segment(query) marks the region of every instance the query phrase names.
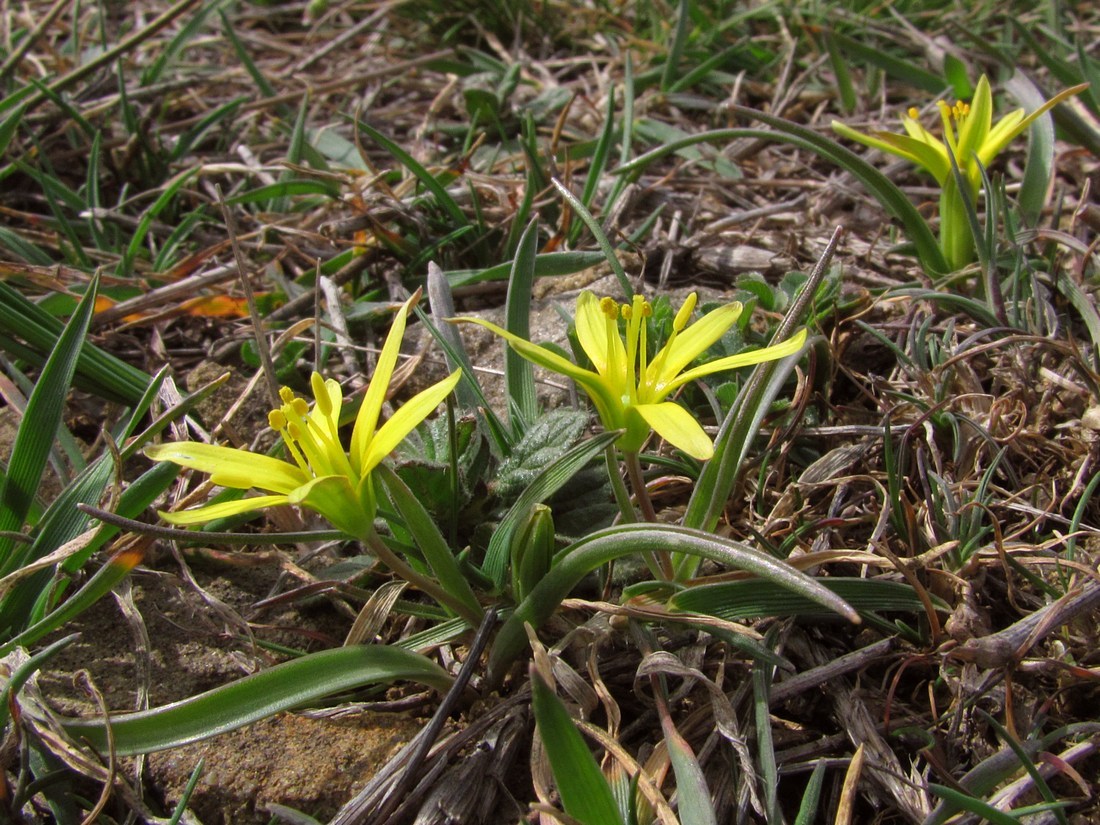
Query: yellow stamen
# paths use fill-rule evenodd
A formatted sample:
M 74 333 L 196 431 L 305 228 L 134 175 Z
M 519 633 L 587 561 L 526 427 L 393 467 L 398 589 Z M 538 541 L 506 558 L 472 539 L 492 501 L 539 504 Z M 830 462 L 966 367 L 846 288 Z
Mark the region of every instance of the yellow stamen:
M 619 316 L 619 308 L 613 298 L 606 296 L 600 300 L 599 305 L 600 311 L 609 319 L 613 321 L 617 320 Z
M 324 380 L 319 373 L 313 371 L 310 381 L 317 409 L 326 417 L 332 416 L 332 404 Z
M 697 302 L 697 294 L 693 292 L 687 298 L 675 317 L 673 323 L 673 335 L 677 334 L 685 328 L 689 322 Z
M 953 111 L 951 107 L 945 102 L 941 100 L 936 102 L 941 115 L 944 132 L 944 139 L 953 154 L 957 155 L 957 141 L 952 123 Z

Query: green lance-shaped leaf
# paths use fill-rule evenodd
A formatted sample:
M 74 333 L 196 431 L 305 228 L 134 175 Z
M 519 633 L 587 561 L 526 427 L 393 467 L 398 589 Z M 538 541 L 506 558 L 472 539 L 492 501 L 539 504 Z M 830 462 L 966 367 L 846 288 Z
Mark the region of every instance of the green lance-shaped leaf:
M 333 694 L 373 684 L 384 684 L 399 680 L 417 681 L 444 692 L 453 680 L 442 668 L 424 656 L 395 647 L 377 646 L 352 646 L 314 653 L 281 664 L 190 698 L 151 710 L 114 715 L 109 721 L 64 719 L 61 726 L 75 739 L 86 741 L 101 752 L 107 748 L 109 723 L 116 755 L 135 755 L 176 747 L 234 730 L 282 711 L 301 706 Z
M 86 293 L 58 340 L 28 400 L 24 415 L 16 435 L 6 473 L 0 485 L 0 531 L 17 531 L 21 529 L 30 510 L 60 424 L 63 410 L 94 308 L 98 279 L 93 279 Z M 16 551 L 13 539 L 0 537 L 0 574 L 8 574 L 21 565 L 24 554 Z
M 778 583 L 842 615 L 855 623 L 861 622 L 858 614 L 852 607 L 817 581 L 756 548 L 704 532 L 672 525 L 629 524 L 600 530 L 574 543 L 559 553 L 551 570 L 502 625 L 489 657 L 489 674 L 491 682 L 501 678 L 505 669 L 523 649 L 527 642 L 524 624 L 530 624 L 537 629 L 547 620 L 585 575 L 617 558 L 643 553 L 683 553 L 710 559 L 737 569 L 748 571 L 764 579 Z
M 609 784 L 561 701 L 538 673 L 532 668 L 532 707 L 538 729 L 555 779 L 565 812 L 583 825 L 623 825 Z

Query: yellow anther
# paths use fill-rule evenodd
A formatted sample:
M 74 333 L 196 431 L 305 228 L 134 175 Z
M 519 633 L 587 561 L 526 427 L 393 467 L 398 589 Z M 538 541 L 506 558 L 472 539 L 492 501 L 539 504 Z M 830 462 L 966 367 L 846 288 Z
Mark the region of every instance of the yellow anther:
M 620 310 L 622 318 L 628 321 L 632 319 L 633 313 L 631 306 L 626 304 L 622 304 Z
M 303 417 L 308 414 L 309 409 L 308 402 L 304 399 L 296 396 L 289 404 L 290 409 L 296 416 Z
M 697 294 L 693 292 L 687 296 L 687 298 L 675 317 L 673 323 L 673 329 L 677 334 L 684 329 L 690 320 L 698 299 Z
M 310 381 L 317 408 L 325 417 L 329 417 L 332 412 L 332 406 L 327 388 L 324 380 L 319 373 L 313 371 Z
M 915 107 L 910 107 L 907 114 L 909 118 L 915 120 L 919 119 L 919 110 Z
M 653 312 L 651 304 L 647 301 L 642 303 L 642 315 L 647 318 L 652 316 Z
M 285 386 L 279 389 L 279 396 L 285 405 L 292 402 L 294 398 L 294 394 L 290 388 Z
M 606 296 L 600 300 L 599 305 L 600 311 L 610 320 L 617 320 L 619 316 L 619 307 L 613 298 Z
M 289 420 L 286 425 L 286 432 L 293 440 L 297 441 L 301 439 L 302 431 L 298 423 Z
M 281 410 L 273 410 L 269 412 L 268 417 L 269 426 L 274 430 L 279 431 L 286 427 L 287 423 L 286 417 Z

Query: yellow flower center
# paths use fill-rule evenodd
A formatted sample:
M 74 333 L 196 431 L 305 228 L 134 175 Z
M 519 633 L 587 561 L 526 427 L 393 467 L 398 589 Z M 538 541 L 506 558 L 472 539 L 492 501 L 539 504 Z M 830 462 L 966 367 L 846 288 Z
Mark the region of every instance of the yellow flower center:
M 268 413 L 268 421 L 271 428 L 279 433 L 289 453 L 297 465 L 305 472 L 314 477 L 326 475 L 345 475 L 351 477 L 352 471 L 342 445 L 334 441 L 310 415 L 309 405 L 305 398 L 296 396 L 290 388 L 282 387 L 279 394 L 282 405 Z M 317 413 L 329 417 L 333 411 L 330 399 L 322 382 L 315 382 L 313 388 L 316 394 Z
M 607 353 L 616 351 L 612 344 L 613 337 L 619 335 L 618 321 L 620 317 L 625 321 L 626 371 L 624 391 L 621 397 L 623 404 L 639 403 L 639 378 L 644 378 L 646 371 L 647 349 L 645 320 L 653 315 L 652 305 L 640 295 L 635 295 L 629 304 L 617 304 L 610 296 L 600 299 L 599 306 L 606 319 L 606 332 L 608 340 Z

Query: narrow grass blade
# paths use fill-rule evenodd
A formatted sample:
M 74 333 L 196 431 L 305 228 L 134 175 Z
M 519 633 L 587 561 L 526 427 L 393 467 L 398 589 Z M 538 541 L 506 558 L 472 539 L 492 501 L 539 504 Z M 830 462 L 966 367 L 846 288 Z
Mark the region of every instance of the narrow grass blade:
M 190 153 L 192 148 L 203 136 L 208 131 L 224 121 L 230 122 L 241 106 L 248 98 L 241 96 L 220 105 L 201 117 L 196 123 L 181 134 L 171 149 L 169 160 L 173 162 L 178 162 Z
M 595 145 L 580 200 L 586 209 L 592 211 L 593 203 L 600 182 L 604 176 L 610 154 L 613 135 L 615 96 L 613 92 L 608 94 L 608 99 L 604 125 Z M 583 223 L 573 223 L 568 234 L 568 242 L 570 246 L 575 246 L 584 225 Z
M 65 719 L 61 725 L 72 738 L 86 741 L 102 752 L 107 748 L 107 724 L 112 730 L 116 755 L 137 755 L 177 747 L 236 729 L 279 712 L 302 706 L 334 694 L 375 684 L 385 684 L 399 680 L 415 681 L 445 692 L 453 680 L 444 670 L 426 657 L 396 647 L 378 646 L 355 646 L 317 652 L 275 666 L 226 685 L 169 705 L 145 711 L 113 715 L 109 721 Z
M 94 138 L 88 154 L 88 165 L 85 177 L 85 192 L 89 209 L 89 216 L 87 220 L 87 226 L 97 249 L 103 250 L 113 248 L 112 244 L 108 243 L 103 229 L 103 225 L 97 215 L 102 206 L 100 191 L 101 170 L 100 166 L 102 135 L 102 131 L 97 131 Z
M 713 804 L 707 784 L 701 767 L 689 744 L 676 729 L 667 714 L 663 714 L 661 719 L 664 738 L 676 780 L 677 809 L 681 825 L 717 825 Z
M 0 248 L 5 248 L 14 254 L 18 258 L 29 264 L 45 267 L 51 266 L 56 263 L 51 256 L 34 243 L 25 239 L 7 227 L 0 226 Z M 0 286 L 4 286 L 1 281 Z
M 689 0 L 679 0 L 677 10 L 672 40 L 669 45 L 661 75 L 660 87 L 663 92 L 671 91 L 676 83 L 679 66 L 683 58 L 683 54 L 686 43 L 690 18 Z
M 178 466 L 169 466 L 169 461 L 154 466 L 128 484 L 119 496 L 114 510 L 120 517 L 135 519 L 140 517 L 165 491 L 178 474 L 179 470 Z M 115 526 L 104 524 L 94 537 L 82 551 L 73 555 L 62 564 L 62 570 L 69 575 L 75 575 L 87 562 L 90 557 L 118 534 L 119 530 Z
M 554 178 L 552 183 L 573 210 L 582 220 L 592 233 L 604 256 L 620 283 L 625 301 L 629 301 L 633 295 L 633 289 L 627 276 L 613 248 L 597 222 L 581 201 L 565 186 L 558 179 Z
M 434 196 L 438 205 L 448 216 L 456 228 L 468 225 L 469 221 L 460 207 L 435 176 L 396 143 L 363 121 L 358 120 L 356 124 L 357 131 L 363 132 L 372 140 L 388 152 L 403 166 L 418 179 L 423 186 Z
M 473 626 L 477 626 L 482 619 L 483 611 L 479 602 L 462 572 L 454 555 L 428 512 L 405 483 L 387 465 L 381 464 L 376 470 L 397 509 L 440 584 L 447 592 L 469 609 L 462 616 Z
M 538 237 L 537 217 L 528 226 L 520 238 L 509 281 L 505 312 L 507 330 L 524 339 L 530 339 L 530 313 L 532 290 L 535 278 L 535 266 Z M 533 367 L 531 363 L 520 356 L 509 346 L 505 345 L 505 360 L 504 365 L 506 393 L 509 403 L 510 417 L 519 418 L 509 422 L 514 436 L 518 436 L 527 422 L 533 421 L 538 413 Z
M 181 53 L 190 46 L 198 36 L 210 12 L 220 4 L 216 2 L 210 2 L 204 4 L 194 13 L 172 38 L 158 48 L 157 56 L 141 74 L 141 86 L 149 86 L 159 82 L 164 72 Z
M 241 63 L 257 87 L 262 97 L 271 98 L 278 96 L 275 88 L 267 79 L 256 65 L 248 51 L 237 36 L 233 23 L 224 10 L 219 10 L 219 14 L 222 24 L 222 30 L 233 47 L 236 54 Z M 288 113 L 287 106 L 280 106 L 280 115 L 286 117 Z
M 763 579 L 779 582 L 857 623 L 860 619 L 854 609 L 815 580 L 758 549 L 702 531 L 671 525 L 656 526 L 640 523 L 613 527 L 597 531 L 577 541 L 559 553 L 551 570 L 502 625 L 489 658 L 490 680 L 497 680 L 503 676 L 504 670 L 523 649 L 527 642 L 524 625 L 528 624 L 537 629 L 556 611 L 561 602 L 588 573 L 617 558 L 648 553 L 680 553 L 713 560 L 733 568 L 751 572 Z
M 1047 750 L 1056 742 L 1067 737 L 1078 736 L 1094 736 L 1100 733 L 1100 724 L 1093 722 L 1085 722 L 1062 727 L 1040 737 L 1019 742 L 1016 748 L 1005 747 L 985 759 L 965 774 L 958 782 L 964 792 L 932 784 L 928 788 L 943 799 L 925 820 L 924 825 L 942 825 L 960 810 L 973 810 L 972 804 L 985 805 L 978 797 L 991 793 L 998 785 L 1019 772 L 1021 765 L 1021 758 L 1033 760 L 1041 751 Z
M 944 803 L 951 805 L 955 811 L 963 810 L 981 816 L 983 820 L 996 825 L 1019 825 L 1019 820 L 1015 817 L 996 808 L 974 797 L 956 790 L 952 788 L 935 783 L 928 783 L 928 790 L 941 798 Z
M 101 567 L 81 588 L 64 601 L 61 605 L 21 632 L 0 647 L 0 656 L 6 655 L 17 646 L 28 646 L 56 631 L 91 607 L 110 591 L 142 561 L 143 554 L 136 551 L 126 551 L 118 554 Z
M 794 825 L 812 825 L 819 820 L 818 811 L 825 773 L 826 764 L 825 760 L 820 760 L 816 765 L 805 788 L 798 813 L 794 821 Z
M 915 87 L 934 95 L 942 94 L 946 85 L 943 79 L 937 75 L 922 69 L 911 61 L 903 60 L 892 55 L 880 47 L 860 41 L 834 30 L 831 35 L 837 47 L 851 58 L 867 62 L 881 69 L 896 80 L 907 85 Z
M 247 191 L 226 200 L 229 205 L 252 204 L 268 204 L 275 200 L 305 196 L 321 196 L 327 198 L 334 199 L 338 197 L 339 193 L 338 187 L 330 181 L 294 179 L 288 179 Z
M 1084 291 L 1081 287 L 1073 278 L 1063 277 L 1055 277 L 1053 286 L 1070 304 L 1077 312 L 1087 329 L 1095 352 L 1100 350 L 1100 313 L 1092 296 Z
M 14 441 L 6 475 L 0 488 L 0 532 L 21 530 L 44 472 L 50 451 L 60 425 L 62 414 L 94 308 L 98 282 L 94 279 L 57 342 L 30 397 Z M 19 566 L 19 554 L 13 554 L 14 544 L 13 539 L 0 536 L 0 574 L 6 575 Z
M 431 334 L 444 351 L 451 369 L 462 368 L 462 377 L 455 389 L 456 397 L 461 407 L 478 411 L 478 415 L 485 423 L 498 455 L 506 454 L 512 442 L 511 435 L 489 405 L 457 328 L 445 320 L 456 315 L 450 283 L 436 264 L 428 263 L 427 290 L 431 312 L 431 318 L 417 306 L 416 315 L 423 321 Z
M 776 761 L 769 708 L 770 704 L 771 666 L 759 661 L 753 663 L 752 679 L 756 748 L 756 755 L 762 782 L 767 822 L 781 822 L 783 818 L 780 812 L 778 801 L 778 791 L 779 775 Z M 774 645 L 774 633 L 767 639 Z
M 537 278 L 573 274 L 606 261 L 604 253 L 593 251 L 572 251 L 538 254 L 535 260 L 535 274 Z M 510 276 L 513 266 L 511 261 L 488 268 L 467 270 L 453 270 L 446 273 L 445 277 L 452 288 L 490 281 L 507 280 Z
M 200 757 L 193 770 L 166 825 L 178 825 L 187 809 L 191 798 L 197 786 L 205 767 L 205 757 Z
M 117 268 L 117 274 L 124 277 L 130 275 L 135 260 L 145 241 L 146 236 L 152 223 L 168 206 L 175 198 L 179 191 L 200 171 L 197 166 L 178 175 L 161 193 L 154 202 L 142 215 L 130 241 Z
M 13 700 L 22 688 L 41 667 L 59 651 L 71 644 L 79 638 L 79 634 L 74 633 L 53 642 L 44 649 L 35 653 L 12 670 L 0 692 L 0 727 L 6 727 L 10 718 L 9 709 L 13 707 Z
M 683 520 L 686 526 L 706 530 L 713 530 L 740 474 L 740 469 L 765 414 L 800 356 L 794 355 L 777 361 L 765 361 L 756 366 L 722 424 L 715 442 L 715 453 L 712 459 L 705 465 L 690 499 Z M 833 235 L 828 246 L 774 334 L 771 343 L 778 343 L 791 335 L 808 310 L 824 277 L 839 238 L 838 229 Z M 698 559 L 684 558 L 674 562 L 677 580 L 691 578 L 698 566 Z
M 7 335 L 0 335 L 1 340 L 10 335 L 22 339 L 32 351 L 20 353 L 37 365 L 44 365 L 48 353 L 55 349 L 63 329 L 63 323 L 5 283 L 0 280 L 0 329 Z M 86 342 L 78 359 L 74 384 L 107 399 L 121 402 L 131 406 L 139 403 L 149 385 L 150 377 L 145 373 Z
M 533 714 L 549 761 L 565 812 L 583 825 L 623 825 L 610 785 L 564 706 L 539 673 L 532 668 L 531 681 Z
M 847 58 L 838 44 L 835 37 L 830 30 L 823 31 L 823 37 L 833 74 L 842 111 L 846 114 L 854 112 L 858 103 L 856 93 L 848 66 Z
M 999 738 L 1011 748 L 1019 760 L 1020 764 L 1031 778 L 1045 802 L 1049 804 L 1055 817 L 1060 825 L 1068 825 L 1066 818 L 1061 809 L 1057 807 L 1058 801 L 1054 793 L 1030 757 L 1021 746 L 1013 734 L 1009 733 L 997 720 L 980 708 L 975 709 L 994 730 Z
M 1021 183 L 1018 199 L 1020 210 L 1028 226 L 1035 226 L 1046 202 L 1048 189 L 1053 172 L 1055 135 L 1051 114 L 1047 112 L 1033 122 L 1028 129 L 1027 155 L 1023 179 Z M 1035 111 L 1045 103 L 1045 98 L 1036 86 L 1019 69 L 1005 84 L 1006 89 L 1026 111 Z
M 899 296 L 908 296 L 916 300 L 926 301 L 964 312 L 974 320 L 989 328 L 999 327 L 1001 323 L 996 316 L 985 303 L 969 297 L 952 293 L 922 288 L 902 288 L 890 293 Z M 1100 335 L 1100 325 L 1096 330 Z M 905 356 L 906 361 L 910 360 Z
M 525 159 L 525 184 L 523 188 L 523 196 L 515 213 L 511 218 L 507 236 L 503 249 L 507 257 L 514 259 L 521 234 L 526 228 L 530 219 L 536 193 L 544 188 L 542 171 L 538 168 L 537 127 L 531 112 L 526 112 L 523 122 L 520 143 Z

